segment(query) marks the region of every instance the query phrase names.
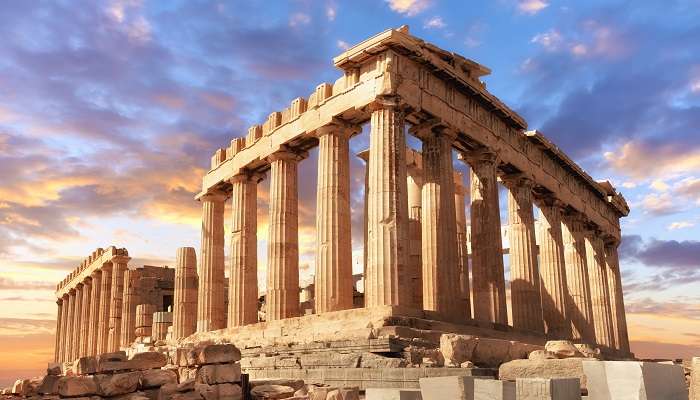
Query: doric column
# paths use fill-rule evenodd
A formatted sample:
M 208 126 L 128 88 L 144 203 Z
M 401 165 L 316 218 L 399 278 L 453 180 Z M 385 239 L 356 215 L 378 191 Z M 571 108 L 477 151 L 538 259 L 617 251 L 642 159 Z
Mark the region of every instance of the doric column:
M 404 273 L 408 267 L 409 260 L 408 239 L 409 229 L 407 199 L 406 148 L 403 111 L 398 108 L 398 98 L 378 99 L 373 105 L 371 119 L 368 192 L 367 265 L 365 280 L 365 306 L 370 307 L 386 305 L 407 305 L 410 301 L 410 284 L 408 275 Z
M 423 310 L 422 257 L 422 229 L 421 225 L 422 195 L 422 165 L 409 163 L 407 170 L 407 190 L 408 206 L 409 228 L 409 256 L 408 273 L 410 280 L 410 292 L 409 305 L 417 309 Z
M 357 154 L 365 163 L 364 185 L 363 218 L 363 288 L 366 288 L 367 276 L 368 248 L 368 198 L 369 190 L 368 192 L 369 184 L 369 150 L 365 150 Z M 366 307 L 366 295 L 363 300 Z
M 76 290 L 72 288 L 69 292 L 68 307 L 68 313 L 66 334 L 65 345 L 65 351 L 64 362 L 71 362 L 74 360 L 73 353 L 73 347 L 74 339 L 76 335 L 74 329 L 75 316 L 76 296 Z
M 299 271 L 298 232 L 298 212 L 297 163 L 300 157 L 295 153 L 288 151 L 279 151 L 268 157 L 271 164 L 270 178 L 268 264 L 266 307 L 267 305 L 266 320 L 269 321 L 298 316 L 300 307 L 299 300 Z
M 92 285 L 90 307 L 90 313 L 88 331 L 87 339 L 88 337 L 86 352 L 87 350 L 87 355 L 92 356 L 97 354 L 98 343 L 101 296 L 101 282 L 102 272 L 98 270 L 91 273 L 91 279 Z
M 585 222 L 581 215 L 570 213 L 564 216 L 562 227 L 562 234 L 564 245 L 567 285 L 569 296 L 567 307 L 567 313 L 571 320 L 572 332 L 573 339 L 578 342 L 583 342 L 591 344 L 595 343 L 595 335 L 591 305 L 591 293 L 589 285 L 584 228 Z
M 61 339 L 62 331 L 63 302 L 64 301 L 60 298 L 56 300 L 57 308 L 56 328 L 55 335 L 54 362 L 60 362 Z
M 475 151 L 463 155 L 470 167 L 471 191 L 472 277 L 474 312 L 474 318 L 481 321 L 491 322 L 507 325 L 508 321 L 506 304 L 504 268 L 502 251 L 501 228 L 498 191 L 496 174 L 497 158 L 495 154 L 487 151 Z
M 604 250 L 600 232 L 595 230 L 588 230 L 585 234 L 587 262 L 591 295 L 591 300 L 596 342 L 599 345 L 606 346 L 612 348 L 615 346 L 614 339 L 612 332 L 611 309 L 609 299 L 609 293 L 606 269 L 606 263 Z
M 624 303 L 618 252 L 618 240 L 610 240 L 605 243 L 605 250 L 608 280 L 610 295 L 609 297 L 611 305 L 614 339 L 615 337 L 616 348 L 626 353 L 630 352 Z
M 537 262 L 537 252 L 535 222 L 533 211 L 532 189 L 533 181 L 519 174 L 515 176 L 502 177 L 507 190 L 508 206 L 508 235 L 510 246 L 510 275 L 512 320 L 513 328 L 544 333 L 542 306 L 540 274 Z
M 541 213 L 539 224 L 539 245 L 540 263 L 539 267 L 541 278 L 541 290 L 543 314 L 547 336 L 554 339 L 571 339 L 571 323 L 567 313 L 568 292 L 561 225 L 563 206 L 558 200 L 551 198 L 544 198 L 538 203 Z
M 64 362 L 68 360 L 67 354 L 68 340 L 69 318 L 70 306 L 69 295 L 65 293 L 61 299 L 62 301 L 61 330 L 59 350 L 59 362 Z
M 200 277 L 198 293 L 197 332 L 205 332 L 224 328 L 223 319 L 224 309 L 224 209 L 225 195 L 218 193 L 208 193 L 201 198 L 202 206 L 201 257 L 199 271 Z
M 112 275 L 112 286 L 109 323 L 108 344 L 108 352 L 119 351 L 121 336 L 121 324 L 124 283 L 124 273 L 127 268 L 128 257 L 119 256 L 112 259 L 113 266 Z
M 71 359 L 75 360 L 81 356 L 80 351 L 82 319 L 83 290 L 84 286 L 83 283 L 77 283 L 75 291 L 75 305 L 73 317 L 73 327 L 72 329 L 73 335 L 71 347 Z
M 83 283 L 82 296 L 82 303 L 80 325 L 79 357 L 88 356 L 87 349 L 89 340 L 90 310 L 92 290 L 92 280 L 87 277 Z
M 240 174 L 231 179 L 232 188 L 230 260 L 228 315 L 227 324 L 229 328 L 251 324 L 258 321 L 257 303 L 258 299 L 257 258 L 257 185 L 260 177 L 256 175 Z
M 422 140 L 423 179 L 421 205 L 422 255 L 423 308 L 452 316 L 461 315 L 457 299 L 459 291 L 459 277 L 457 267 L 457 239 L 456 216 L 454 197 L 454 176 L 452 162 L 452 143 L 456 135 L 453 131 L 445 129 L 436 130 L 426 129 L 416 133 Z
M 136 337 L 135 332 L 136 306 L 141 303 L 140 289 L 141 287 L 140 282 L 141 274 L 139 270 L 133 270 L 127 269 L 124 271 L 123 286 L 123 292 L 122 313 L 120 335 L 120 347 L 127 347 L 133 343 Z M 196 310 L 192 310 L 192 319 L 196 314 Z
M 100 282 L 100 306 L 99 317 L 97 327 L 97 339 L 96 354 L 100 354 L 108 352 L 108 344 L 109 326 L 111 301 L 112 279 L 112 264 L 104 264 L 101 269 L 102 272 Z
M 457 258 L 459 278 L 459 298 L 461 315 L 467 319 L 471 319 L 471 294 L 469 272 L 469 259 L 468 248 L 467 225 L 466 214 L 465 210 L 466 206 L 466 192 L 462 180 L 462 175 L 458 171 L 459 183 L 455 185 L 455 204 L 457 228 Z
M 353 306 L 352 254 L 350 202 L 349 139 L 356 129 L 336 124 L 332 124 L 317 129 L 316 133 L 319 139 L 316 222 L 316 234 L 315 309 L 316 313 L 349 309 Z
M 135 334 L 137 338 L 142 337 L 147 337 L 152 335 L 153 316 L 157 309 L 155 305 L 151 304 L 138 304 L 136 310 L 136 327 Z
M 175 283 L 173 307 L 173 339 L 181 339 L 191 335 L 196 331 L 197 323 L 196 315 L 197 309 L 197 294 L 198 286 L 196 254 L 194 248 L 190 247 L 182 247 L 177 250 L 175 277 Z M 257 310 L 257 303 L 254 308 Z

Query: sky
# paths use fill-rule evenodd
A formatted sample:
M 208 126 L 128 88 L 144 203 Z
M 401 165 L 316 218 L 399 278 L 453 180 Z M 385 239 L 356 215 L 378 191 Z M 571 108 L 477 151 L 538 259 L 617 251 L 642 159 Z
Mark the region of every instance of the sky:
M 480 2 L 425 0 L 169 1 L 111 0 L 32 1 L 8 0 L 0 10 L 0 320 L 0 385 L 18 376 L 38 375 L 53 354 L 55 318 L 55 284 L 97 247 L 126 247 L 133 258 L 130 265 L 173 265 L 177 246 L 193 246 L 199 253 L 201 207 L 194 199 L 213 152 L 298 96 L 308 96 L 320 82 L 333 82 L 341 75 L 331 61 L 346 48 L 388 28 L 409 24 L 412 34 L 490 67 L 492 74 L 483 78 L 490 90 L 598 179 L 608 179 L 626 196 L 632 211 L 622 222 L 621 264 L 632 351 L 643 357 L 687 357 L 700 354 L 700 50 L 700 0 L 614 1 L 500 0 Z M 300 243 L 302 281 L 308 282 L 313 272 L 316 152 L 300 163 Z M 353 256 L 356 270 L 361 264 L 363 163 L 353 156 L 351 168 L 353 189 Z M 259 186 L 259 278 L 264 288 L 268 179 Z M 354 153 L 368 147 L 366 132 L 350 142 Z

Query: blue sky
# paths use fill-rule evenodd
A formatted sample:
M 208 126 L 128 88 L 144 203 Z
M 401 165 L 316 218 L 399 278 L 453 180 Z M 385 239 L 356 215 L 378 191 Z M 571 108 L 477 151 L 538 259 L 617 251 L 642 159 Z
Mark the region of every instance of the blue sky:
M 54 306 L 51 287 L 95 248 L 113 244 L 130 249 L 135 264 L 172 264 L 177 246 L 199 246 L 199 206 L 193 199 L 213 152 L 298 96 L 307 96 L 319 83 L 335 81 L 339 74 L 330 61 L 343 49 L 385 29 L 408 24 L 412 34 L 488 66 L 493 72 L 484 78 L 487 88 L 563 149 L 595 178 L 610 179 L 626 197 L 633 211 L 623 222 L 622 265 L 633 350 L 651 356 L 700 354 L 700 114 L 700 1 L 613 1 L 497 0 L 484 3 L 440 0 L 239 2 L 213 1 L 16 1 L 5 2 L 0 13 L 0 192 L 0 333 L 7 343 L 23 343 L 44 349 L 10 372 L 33 368 L 50 353 Z M 314 179 L 302 179 L 300 215 L 303 277 L 312 274 Z M 260 204 L 261 214 L 260 238 L 265 238 L 266 183 L 262 183 Z M 299 166 L 304 176 L 315 176 L 314 153 Z M 353 200 L 355 228 L 361 220 L 359 190 Z M 362 162 L 353 161 L 353 183 L 360 185 Z M 366 138 L 353 139 L 353 150 L 366 146 Z M 356 246 L 361 231 L 353 229 Z

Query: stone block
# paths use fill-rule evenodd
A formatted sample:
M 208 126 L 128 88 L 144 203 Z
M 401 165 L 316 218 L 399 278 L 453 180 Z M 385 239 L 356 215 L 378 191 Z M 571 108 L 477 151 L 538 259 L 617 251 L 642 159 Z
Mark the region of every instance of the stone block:
M 479 338 L 474 350 L 473 355 L 471 360 L 478 366 L 497 367 L 503 363 L 509 361 L 509 357 L 511 342 L 505 340 L 485 338 Z
M 48 364 L 47 369 L 47 375 L 61 375 L 62 369 L 61 363 L 53 363 L 53 362 Z
M 61 376 L 55 375 L 47 375 L 43 377 L 43 378 L 37 390 L 38 393 L 43 394 L 57 394 L 58 390 L 57 383 Z
M 14 383 L 11 390 L 11 393 L 16 395 L 23 396 L 24 396 L 28 395 L 30 382 L 28 379 L 19 379 L 14 382 Z
M 141 376 L 140 385 L 141 388 L 151 388 L 163 386 L 169 384 L 177 384 L 177 375 L 174 371 L 170 370 L 158 369 L 150 369 L 142 372 Z
M 367 388 L 365 392 L 365 400 L 422 400 L 421 391 L 420 389 L 410 389 L 388 388 Z
M 199 400 L 203 399 L 199 392 L 195 391 L 188 391 L 190 392 L 175 393 L 170 396 L 172 397 L 168 397 L 164 399 L 171 400 Z
M 97 372 L 97 361 L 96 357 L 90 356 L 82 357 L 76 360 L 73 364 L 73 373 L 76 375 L 84 375 L 93 374 Z
M 576 378 L 568 378 L 536 379 L 516 379 L 516 398 L 519 400 L 581 400 L 580 384 Z M 594 396 L 589 398 L 597 400 Z
M 241 400 L 243 397 L 241 387 L 236 384 L 227 383 L 211 385 L 200 383 L 195 383 L 195 390 L 204 400 Z
M 360 362 L 360 366 L 363 368 L 381 369 L 388 368 L 399 368 L 406 367 L 407 363 L 405 359 L 399 358 L 388 357 L 377 354 L 367 352 L 362 354 Z
M 194 380 L 196 376 L 197 368 L 195 367 L 179 367 L 178 370 L 179 381 L 182 382 L 189 380 Z
M 690 393 L 689 400 L 700 400 L 700 357 L 693 357 L 690 363 Z
M 447 334 L 443 334 L 440 338 L 440 351 L 444 358 L 445 366 L 457 366 L 466 361 L 471 361 L 475 347 L 478 341 L 478 338 L 469 335 Z
M 104 361 L 100 362 L 98 359 L 97 368 L 97 373 L 104 373 L 119 372 L 128 371 L 132 369 L 132 365 L 130 361 Z
M 115 352 L 103 353 L 96 356 L 97 361 L 98 365 L 99 363 L 109 361 L 109 362 L 120 361 L 125 361 L 127 360 L 127 356 L 125 351 L 119 351 Z
M 478 379 L 474 381 L 474 400 L 515 400 L 516 398 L 515 392 L 516 388 L 515 382 L 507 381 L 484 379 Z
M 290 397 L 294 394 L 295 390 L 291 387 L 279 385 L 272 385 L 265 384 L 251 388 L 251 394 L 254 400 L 282 399 Z
M 135 392 L 139 385 L 141 377 L 141 372 L 125 372 L 127 373 L 109 374 L 99 374 L 94 376 L 96 382 L 98 387 L 98 393 L 103 396 L 115 396 Z
M 509 380 L 513 381 L 524 378 L 544 378 L 548 379 L 555 378 L 575 378 L 579 379 L 582 390 L 586 388 L 587 379 L 584 373 L 582 364 L 584 359 L 571 358 L 569 359 L 531 360 L 515 360 L 502 364 L 499 368 L 499 378 L 502 380 Z
M 98 393 L 98 388 L 93 376 L 70 376 L 68 377 L 62 377 L 58 380 L 57 387 L 58 394 L 64 397 L 74 397 L 94 395 Z
M 200 365 L 222 363 L 230 363 L 239 361 L 241 358 L 240 350 L 231 344 L 211 344 L 207 345 L 197 346 L 189 350 L 186 354 L 186 365 Z M 182 360 L 180 364 L 182 366 Z
M 307 387 L 309 400 L 326 400 L 329 394 L 330 393 L 338 389 L 337 387 L 329 386 L 323 386 L 309 385 Z
M 328 392 L 325 400 L 359 400 L 359 388 L 355 387 L 349 388 L 339 388 Z
M 209 385 L 240 382 L 241 374 L 241 368 L 239 364 L 213 364 L 209 365 L 204 365 L 198 368 L 196 373 L 195 380 L 196 383 L 204 383 Z
M 258 379 L 250 381 L 251 388 L 262 385 L 276 385 L 287 386 L 293 388 L 296 392 L 296 390 L 300 390 L 305 387 L 304 380 L 298 379 Z
M 558 355 L 546 350 L 535 350 L 528 355 L 527 359 L 532 360 L 542 360 L 555 359 L 560 358 L 556 356 Z
M 682 366 L 649 362 L 621 361 L 583 361 L 583 368 L 588 380 L 588 394 L 591 399 L 610 400 L 616 399 L 647 400 L 661 399 L 668 400 L 684 400 L 688 398 L 687 388 Z
M 144 370 L 149 369 L 157 368 L 161 368 L 167 364 L 167 358 L 165 354 L 158 352 L 143 352 L 132 355 L 134 356 L 129 360 L 132 369 Z
M 583 357 L 583 356 L 571 341 L 565 340 L 554 340 L 552 341 L 547 341 L 545 345 L 545 350 L 553 354 L 558 358 L 564 358 Z
M 474 381 L 481 378 L 465 376 L 448 376 L 442 377 L 423 378 L 419 379 L 422 398 L 424 400 L 443 400 L 447 399 L 462 400 L 474 400 Z

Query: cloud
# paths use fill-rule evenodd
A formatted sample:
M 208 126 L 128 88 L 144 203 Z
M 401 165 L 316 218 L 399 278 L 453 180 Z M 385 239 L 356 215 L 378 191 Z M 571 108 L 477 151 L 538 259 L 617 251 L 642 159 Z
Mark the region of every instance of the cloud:
M 335 20 L 337 16 L 337 4 L 331 2 L 326 5 L 326 18 L 331 22 Z
M 300 26 L 307 25 L 311 22 L 311 17 L 307 14 L 298 12 L 291 15 L 289 19 L 289 26 L 294 27 Z
M 689 228 L 695 226 L 695 222 L 684 221 L 680 221 L 678 222 L 674 222 L 668 225 L 667 229 L 670 230 L 676 230 Z
M 8 278 L 0 277 L 0 290 L 52 290 L 52 291 L 56 289 L 56 282 L 25 281 L 18 281 Z
M 338 40 L 336 43 L 337 47 L 342 50 L 344 51 L 350 48 L 351 46 L 350 44 L 342 40 Z
M 547 32 L 535 35 L 531 40 L 531 43 L 536 43 L 540 45 L 547 51 L 554 51 L 558 50 L 564 40 L 562 36 L 557 30 L 553 29 Z
M 431 5 L 431 0 L 385 0 L 389 5 L 390 9 L 400 14 L 410 17 L 417 15 L 421 13 Z
M 620 252 L 620 257 L 635 259 L 649 266 L 653 266 L 684 269 L 694 272 L 693 270 L 700 266 L 700 241 L 688 240 L 683 241 L 669 240 L 660 240 L 653 238 L 649 240 L 644 240 L 638 235 L 623 236 Z
M 537 14 L 538 13 L 549 6 L 549 2 L 545 0 L 519 0 L 517 6 L 520 12 L 531 15 Z
M 423 24 L 424 29 L 442 29 L 446 27 L 447 26 L 445 22 L 443 21 L 442 17 L 436 16 L 433 17 L 425 21 L 424 26 Z

